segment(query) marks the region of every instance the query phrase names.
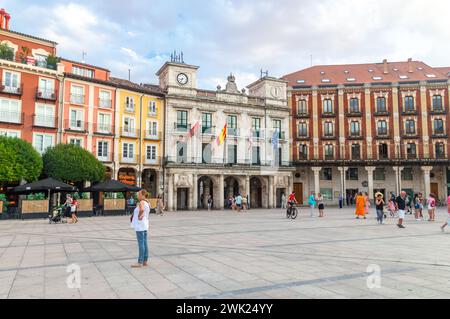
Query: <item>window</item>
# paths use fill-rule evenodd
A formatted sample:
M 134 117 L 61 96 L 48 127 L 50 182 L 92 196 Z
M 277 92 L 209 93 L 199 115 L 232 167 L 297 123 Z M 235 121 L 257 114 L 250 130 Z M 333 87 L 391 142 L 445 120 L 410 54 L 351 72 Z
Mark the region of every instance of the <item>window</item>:
M 122 159 L 126 161 L 133 161 L 134 159 L 134 144 L 130 143 L 123 143 L 123 148 Z
M 34 133 L 33 145 L 37 151 L 41 154 L 43 154 L 46 150 L 48 148 L 53 146 L 53 135 L 44 134 L 40 134 Z
M 379 159 L 388 159 L 388 145 L 384 143 L 380 144 L 378 146 Z
M 134 112 L 135 108 L 135 104 L 134 99 L 133 97 L 126 97 L 125 102 L 125 111 L 130 112 Z
M 12 93 L 16 93 L 20 92 L 20 73 L 17 73 L 5 70 L 3 74 L 3 81 L 4 91 Z
M 80 138 L 69 138 L 69 144 L 74 145 L 76 145 L 80 147 L 83 147 L 83 140 Z
M 236 136 L 238 135 L 237 130 L 237 116 L 232 115 L 228 115 L 227 120 L 227 134 L 231 136 Z
M 305 122 L 301 123 L 299 123 L 298 128 L 298 136 L 301 137 L 308 137 L 308 124 Z
M 351 149 L 352 160 L 353 159 L 360 159 L 361 157 L 361 149 L 359 144 L 352 144 Z
M 330 99 L 325 99 L 323 102 L 323 113 L 326 114 L 332 114 L 333 112 L 333 101 Z
M 177 115 L 176 130 L 181 131 L 187 131 L 188 128 L 187 121 L 188 112 L 186 111 L 177 111 Z
M 406 167 L 401 171 L 402 180 L 407 181 L 412 181 L 413 179 L 413 169 L 410 167 Z
M 135 119 L 130 117 L 124 117 L 123 122 L 123 134 L 129 136 L 133 136 L 136 134 L 135 129 Z
M 373 179 L 377 181 L 384 181 L 386 178 L 385 174 L 386 172 L 387 171 L 383 168 L 376 168 L 374 171 L 373 175 Z
M 70 129 L 75 130 L 83 130 L 84 128 L 84 124 L 83 120 L 84 116 L 84 112 L 83 110 L 75 109 L 71 109 L 70 112 Z
M 440 95 L 434 95 L 432 98 L 432 103 L 434 112 L 435 111 L 442 111 L 443 109 L 442 100 L 442 96 Z
M 350 135 L 353 136 L 360 136 L 360 123 L 357 121 L 352 121 L 350 124 Z
M 442 159 L 440 158 L 445 158 L 445 148 L 444 143 L 440 142 L 439 142 L 435 144 L 435 148 L 436 158 Z
M 334 146 L 330 144 L 326 144 L 328 145 L 325 145 L 325 159 L 334 159 Z
M 386 136 L 388 134 L 387 127 L 387 121 L 383 120 L 377 122 L 377 135 L 382 136 Z
M 255 165 L 261 165 L 260 154 L 260 147 L 258 146 L 253 146 L 252 149 L 252 164 Z
M 349 180 L 358 181 L 359 176 L 358 173 L 358 168 L 349 168 L 346 172 L 346 180 Z
M 35 54 L 34 57 L 36 61 L 36 66 L 43 67 L 47 67 L 47 56 L 39 54 Z
M 414 97 L 412 96 L 406 96 L 404 99 L 404 108 L 405 112 L 413 112 L 415 111 L 414 104 Z
M 333 123 L 331 122 L 325 122 L 324 125 L 324 136 L 327 137 L 332 137 L 334 136 L 334 132 Z
M 149 101 L 148 108 L 148 114 L 151 115 L 156 115 L 157 113 L 156 105 L 156 101 Z
M 20 136 L 19 132 L 15 131 L 5 130 L 0 129 L 0 136 L 11 137 L 19 138 Z
M 110 114 L 100 113 L 98 115 L 98 128 L 97 126 L 98 132 L 105 133 L 111 133 L 111 118 Z
M 299 146 L 299 159 L 303 160 L 308 159 L 308 146 L 303 144 Z
M 82 68 L 78 66 L 73 66 L 72 69 L 72 73 L 78 75 L 87 77 L 92 78 L 94 77 L 94 70 L 85 68 Z
M 414 143 L 408 143 L 406 147 L 407 149 L 407 158 L 412 159 L 416 158 L 417 157 L 416 152 L 416 144 Z
M 212 134 L 212 114 L 210 113 L 202 113 L 202 133 L 205 134 Z
M 321 180 L 330 181 L 332 180 L 332 168 L 322 168 L 320 175 L 320 178 Z
M 38 126 L 47 127 L 55 127 L 54 109 L 54 105 L 39 104 L 37 105 L 36 106 L 35 113 L 35 118 L 34 125 Z
M 323 199 L 329 201 L 333 200 L 333 189 L 331 188 L 320 188 L 320 192 L 323 197 Z
M 442 119 L 434 119 L 433 124 L 434 135 L 435 134 L 444 134 L 444 124 Z
M 111 98 L 111 92 L 101 90 L 99 93 L 99 107 L 104 108 L 111 108 L 112 103 Z
M 414 134 L 416 133 L 415 126 L 415 121 L 413 120 L 406 120 L 405 123 L 406 134 Z
M 106 141 L 97 141 L 97 155 L 99 160 L 107 161 L 108 159 L 108 142 Z
M 376 112 L 378 113 L 382 113 L 387 112 L 386 103 L 386 98 L 384 97 L 378 97 L 376 101 Z
M 237 145 L 228 145 L 228 150 L 227 163 L 230 164 L 236 164 L 237 162 Z
M 50 99 L 54 99 L 55 98 L 54 81 L 54 80 L 49 79 L 45 78 L 41 78 L 39 79 L 38 92 L 38 96 L 44 98 Z
M 349 102 L 350 113 L 359 113 L 359 102 L 358 98 L 351 98 Z
M 147 162 L 156 162 L 157 158 L 157 146 L 155 145 L 147 145 L 146 148 L 146 158 Z
M 284 139 L 282 131 L 282 124 L 281 120 L 276 120 L 278 119 L 274 120 L 273 121 L 273 129 L 274 133 L 277 132 L 278 132 L 278 138 L 280 139 Z
M 19 100 L 0 99 L 0 117 L 4 122 L 21 124 L 20 123 L 22 122 L 21 105 Z
M 70 99 L 72 104 L 84 104 L 84 88 L 81 86 L 77 86 L 73 85 L 71 88 L 71 92 Z
M 261 127 L 261 119 L 259 118 L 252 118 L 252 125 L 253 137 L 258 138 L 262 137 L 261 136 L 261 131 L 260 133 Z
M 298 101 L 297 110 L 297 114 L 302 115 L 308 114 L 308 110 L 307 101 L 302 99 Z
M 147 121 L 147 137 L 157 137 L 158 135 L 158 122 L 154 121 Z

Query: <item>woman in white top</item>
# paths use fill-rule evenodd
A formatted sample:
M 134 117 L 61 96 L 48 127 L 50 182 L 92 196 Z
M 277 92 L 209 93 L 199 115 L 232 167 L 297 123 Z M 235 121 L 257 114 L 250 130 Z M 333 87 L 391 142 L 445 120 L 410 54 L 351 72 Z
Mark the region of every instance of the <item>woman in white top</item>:
M 130 267 L 134 268 L 139 268 L 148 266 L 148 248 L 147 235 L 149 227 L 149 220 L 150 206 L 148 200 L 148 194 L 146 190 L 141 190 L 138 194 L 139 203 L 134 210 L 134 212 L 131 218 L 131 227 L 133 227 L 136 232 L 137 239 L 139 252 L 138 263 Z

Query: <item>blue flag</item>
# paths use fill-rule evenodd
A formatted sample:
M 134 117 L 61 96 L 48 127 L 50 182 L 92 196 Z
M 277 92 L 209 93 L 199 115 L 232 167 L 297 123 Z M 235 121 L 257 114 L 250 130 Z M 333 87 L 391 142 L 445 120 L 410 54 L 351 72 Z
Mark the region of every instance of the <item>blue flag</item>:
M 274 149 L 278 148 L 279 142 L 279 133 L 278 131 L 274 131 L 273 133 L 272 140 L 272 144 Z

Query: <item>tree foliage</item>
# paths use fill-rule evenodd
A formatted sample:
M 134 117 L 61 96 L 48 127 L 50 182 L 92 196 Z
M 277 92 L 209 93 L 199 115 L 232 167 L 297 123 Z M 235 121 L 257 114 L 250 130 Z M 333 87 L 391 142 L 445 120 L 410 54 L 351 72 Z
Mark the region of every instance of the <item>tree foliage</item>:
M 97 182 L 103 180 L 105 173 L 105 168 L 103 164 L 94 157 L 91 153 L 76 145 L 64 144 L 60 144 L 52 148 L 47 149 L 43 156 L 44 168 L 44 174 L 49 177 L 68 182 L 85 182 L 83 181 Z
M 11 182 L 19 182 L 23 179 L 29 182 L 37 181 L 42 171 L 43 165 L 42 159 L 38 152 L 33 147 L 30 143 L 18 138 L 0 136 L 0 184 Z

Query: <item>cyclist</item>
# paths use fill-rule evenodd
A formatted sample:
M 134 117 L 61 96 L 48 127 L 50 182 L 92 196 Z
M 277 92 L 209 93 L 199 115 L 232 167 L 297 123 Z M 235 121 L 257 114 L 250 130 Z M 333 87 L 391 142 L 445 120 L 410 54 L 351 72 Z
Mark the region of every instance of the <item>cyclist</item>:
M 295 204 L 298 204 L 298 202 L 296 198 L 295 193 L 293 190 L 292 193 L 288 196 L 287 207 L 287 217 L 289 218 L 290 214 L 291 216 L 291 211 Z

